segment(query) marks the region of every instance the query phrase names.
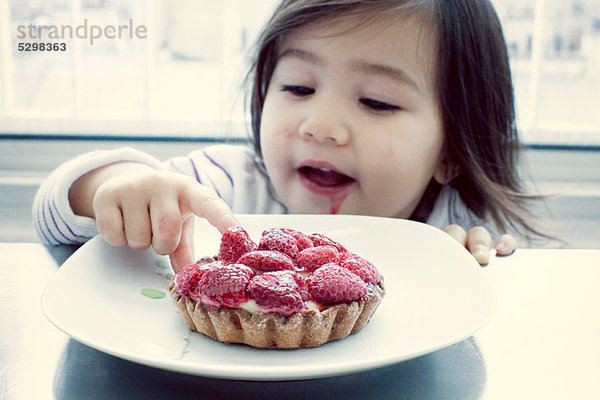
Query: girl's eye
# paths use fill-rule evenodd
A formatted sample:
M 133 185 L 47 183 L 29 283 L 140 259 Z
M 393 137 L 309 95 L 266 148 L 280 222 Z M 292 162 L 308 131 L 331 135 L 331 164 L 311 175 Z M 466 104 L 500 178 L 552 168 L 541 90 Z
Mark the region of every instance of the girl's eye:
M 291 93 L 297 96 L 305 96 L 310 95 L 315 93 L 315 90 L 309 87 L 298 85 L 287 85 L 283 86 L 282 91 L 292 92 Z
M 398 106 L 387 103 L 373 99 L 367 98 L 360 98 L 360 103 L 364 105 L 370 109 L 376 111 L 395 111 L 400 110 L 400 107 Z

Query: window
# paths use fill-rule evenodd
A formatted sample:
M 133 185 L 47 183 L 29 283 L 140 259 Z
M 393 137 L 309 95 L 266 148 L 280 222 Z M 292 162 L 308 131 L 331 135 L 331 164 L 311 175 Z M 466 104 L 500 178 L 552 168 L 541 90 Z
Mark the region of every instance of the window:
M 54 134 L 189 136 L 216 136 L 232 131 L 242 133 L 243 95 L 240 90 L 248 49 L 275 3 L 271 0 L 180 0 L 172 2 L 165 0 L 11 0 L 1 2 L 0 25 L 3 31 L 0 37 L 0 132 Z
M 277 1 L 269 0 L 9 0 L 0 2 L 0 134 L 155 136 L 195 137 L 199 136 L 244 135 L 243 93 L 239 89 L 244 75 L 248 49 Z M 518 120 L 524 142 L 575 145 L 600 145 L 600 4 L 600 0 L 493 0 L 501 18 L 509 48 L 517 101 Z M 64 44 L 64 48 L 47 49 L 46 44 Z
M 600 90 L 600 0 L 493 0 L 502 21 L 509 52 L 514 83 L 519 125 L 524 142 L 567 145 L 600 145 L 600 98 L 598 94 Z

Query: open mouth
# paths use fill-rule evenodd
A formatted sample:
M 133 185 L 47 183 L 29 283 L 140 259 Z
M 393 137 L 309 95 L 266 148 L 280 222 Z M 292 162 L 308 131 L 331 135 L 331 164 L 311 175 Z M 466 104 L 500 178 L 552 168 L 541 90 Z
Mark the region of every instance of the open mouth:
M 298 169 L 298 172 L 302 178 L 314 185 L 325 188 L 334 188 L 347 185 L 353 183 L 355 179 L 337 171 L 327 168 L 319 168 L 308 166 L 303 166 Z

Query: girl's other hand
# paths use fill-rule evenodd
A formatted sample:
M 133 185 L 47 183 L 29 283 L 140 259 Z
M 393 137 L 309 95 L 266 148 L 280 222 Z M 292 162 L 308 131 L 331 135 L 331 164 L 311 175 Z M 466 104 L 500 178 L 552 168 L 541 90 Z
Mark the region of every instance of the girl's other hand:
M 95 218 L 99 233 L 108 243 L 114 246 L 126 245 L 137 250 L 142 250 L 151 246 L 158 254 L 169 255 L 173 269 L 177 272 L 187 265 L 195 262 L 193 244 L 193 225 L 194 215 L 205 218 L 222 233 L 232 226 L 239 225 L 230 208 L 213 190 L 200 184 L 190 177 L 169 171 L 157 170 L 141 164 L 129 163 L 116 163 L 91 172 L 80 178 L 73 186 L 70 192 L 71 205 L 76 214 L 89 216 Z
M 478 226 L 471 228 L 468 233 L 458 225 L 454 224 L 446 227 L 443 230 L 467 248 L 480 265 L 485 265 L 489 263 L 490 251 L 492 247 L 492 240 L 490 234 L 484 227 Z M 517 243 L 514 237 L 508 234 L 503 234 L 498 240 L 495 247 L 496 254 L 500 256 L 504 256 L 512 254 L 517 249 Z

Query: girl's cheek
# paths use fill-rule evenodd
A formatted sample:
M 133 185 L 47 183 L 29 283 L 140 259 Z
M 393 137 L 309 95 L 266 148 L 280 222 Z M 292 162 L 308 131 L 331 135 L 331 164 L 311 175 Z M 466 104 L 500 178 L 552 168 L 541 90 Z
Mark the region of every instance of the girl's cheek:
M 290 128 L 284 128 L 278 131 L 274 134 L 275 138 L 282 139 L 288 139 L 288 140 L 293 138 L 294 134 L 293 130 Z
M 292 139 L 294 136 L 294 130 L 290 124 L 285 120 L 289 118 L 278 118 L 270 114 L 268 119 L 264 120 L 261 129 L 261 142 L 267 145 L 271 145 Z
M 280 164 L 282 159 L 289 148 L 290 147 L 286 144 L 293 135 L 292 131 L 287 129 L 273 129 L 276 127 L 270 126 L 261 132 L 261 149 L 266 163 L 270 165 Z
M 265 102 L 265 107 L 263 111 L 261 127 L 261 143 L 265 144 L 281 140 L 282 139 L 288 139 L 293 136 L 293 132 L 286 120 L 283 110 L 278 109 L 278 103 L 267 96 L 267 100 L 271 100 Z

